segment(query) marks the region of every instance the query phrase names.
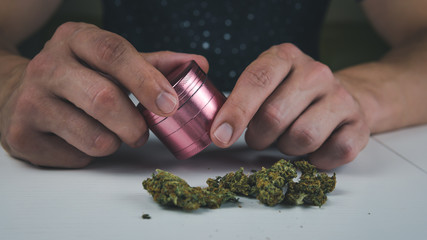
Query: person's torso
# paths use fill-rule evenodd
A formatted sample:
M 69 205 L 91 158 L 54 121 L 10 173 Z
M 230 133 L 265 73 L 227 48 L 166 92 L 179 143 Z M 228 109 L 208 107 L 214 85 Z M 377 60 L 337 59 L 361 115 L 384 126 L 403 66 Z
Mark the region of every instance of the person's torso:
M 317 58 L 318 50 L 319 31 L 330 0 L 206 0 L 200 1 L 174 0 L 104 0 L 104 21 L 106 29 L 118 33 L 130 41 L 139 51 L 146 52 L 166 50 L 199 54 L 205 56 L 211 65 L 209 74 L 219 88 L 223 90 L 231 90 L 236 80 L 245 67 L 261 53 L 274 45 L 287 42 L 293 43 L 313 58 Z

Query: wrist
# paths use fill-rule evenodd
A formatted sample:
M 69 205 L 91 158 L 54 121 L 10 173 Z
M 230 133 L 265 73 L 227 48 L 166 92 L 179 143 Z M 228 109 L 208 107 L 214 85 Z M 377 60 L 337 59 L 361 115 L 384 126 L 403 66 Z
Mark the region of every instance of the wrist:
M 402 106 L 404 106 L 404 100 L 399 93 L 398 86 L 388 79 L 391 79 L 388 68 L 378 63 L 368 63 L 342 70 L 338 72 L 334 73 L 335 76 L 359 104 L 371 133 L 377 133 L 391 130 L 402 126 L 406 120 L 404 119 L 404 114 L 402 114 Z
M 9 53 L 10 52 L 0 51 L 0 108 L 0 112 L 7 101 L 15 90 L 20 85 L 22 76 L 29 61 L 29 60 L 23 57 Z

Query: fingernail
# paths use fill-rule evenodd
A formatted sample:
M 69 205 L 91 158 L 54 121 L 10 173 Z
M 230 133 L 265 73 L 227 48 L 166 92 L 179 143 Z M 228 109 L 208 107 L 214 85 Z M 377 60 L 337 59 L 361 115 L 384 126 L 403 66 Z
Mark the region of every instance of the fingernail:
M 224 123 L 218 127 L 214 133 L 215 137 L 221 142 L 225 144 L 228 144 L 231 138 L 233 133 L 233 129 L 231 125 L 227 123 Z
M 172 94 L 165 92 L 163 92 L 159 94 L 156 100 L 157 107 L 164 113 L 168 114 L 169 113 L 173 112 L 177 104 L 177 100 Z

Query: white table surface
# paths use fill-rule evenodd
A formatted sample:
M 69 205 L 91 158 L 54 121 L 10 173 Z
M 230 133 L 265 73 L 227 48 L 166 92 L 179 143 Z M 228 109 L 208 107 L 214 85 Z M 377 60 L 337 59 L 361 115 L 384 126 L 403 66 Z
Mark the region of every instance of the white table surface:
M 328 202 L 323 207 L 291 207 L 285 206 L 267 207 L 252 199 L 241 198 L 240 208 L 230 203 L 219 209 L 202 209 L 191 212 L 165 208 L 156 204 L 140 184 L 158 167 L 182 177 L 194 186 L 205 186 L 205 179 L 233 171 L 243 166 L 247 171 L 270 165 L 283 156 L 273 149 L 259 152 L 248 150 L 241 138 L 231 149 L 224 150 L 211 146 L 198 156 L 189 160 L 177 161 L 154 137 L 141 149 L 122 148 L 111 157 L 99 159 L 87 168 L 75 170 L 41 169 L 11 158 L 0 149 L 0 240 L 29 239 L 57 240 L 76 239 L 259 239 L 265 240 L 272 239 L 424 239 L 427 234 L 427 125 L 372 137 L 368 145 L 352 163 L 337 169 L 337 188 L 329 196 Z M 146 220 L 141 218 L 142 213 L 148 213 L 153 218 Z
M 416 167 L 422 170 L 427 174 L 427 136 L 426 138 L 427 130 L 427 125 L 423 125 L 425 126 L 414 127 L 402 130 L 395 131 L 388 133 L 382 134 L 374 137 L 377 141 L 381 143 L 397 154 L 402 158 L 406 160 L 412 164 Z

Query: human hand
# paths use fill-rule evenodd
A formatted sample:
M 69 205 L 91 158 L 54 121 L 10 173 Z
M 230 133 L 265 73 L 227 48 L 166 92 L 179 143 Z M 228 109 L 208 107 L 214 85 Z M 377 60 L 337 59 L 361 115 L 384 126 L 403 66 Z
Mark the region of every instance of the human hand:
M 100 29 L 92 25 L 81 23 L 67 23 L 60 26 L 41 52 L 25 66 L 14 70 L 20 77 L 18 86 L 1 110 L 0 128 L 2 145 L 12 156 L 26 160 L 36 165 L 55 167 L 84 167 L 95 157 L 108 155 L 116 151 L 122 142 L 134 147 L 142 146 L 148 138 L 147 127 L 144 120 L 123 89 L 130 91 L 149 110 L 159 115 L 168 116 L 176 111 L 178 102 L 176 93 L 162 73 L 167 73 L 179 65 L 193 58 L 206 72 L 208 68 L 207 60 L 200 56 L 168 52 L 161 52 L 145 54 L 138 53 L 132 45 L 120 36 Z
M 235 142 L 247 127 L 245 138 L 248 145 L 252 148 L 262 150 L 276 142 L 278 150 L 288 155 L 307 155 L 309 161 L 321 169 L 331 169 L 352 161 L 365 146 L 369 139 L 370 131 L 366 123 L 364 115 L 357 100 L 344 87 L 327 66 L 314 60 L 305 54 L 294 45 L 285 43 L 271 48 L 263 53 L 253 62 L 242 73 L 228 99 L 215 118 L 211 130 L 212 141 L 219 147 L 228 147 Z

